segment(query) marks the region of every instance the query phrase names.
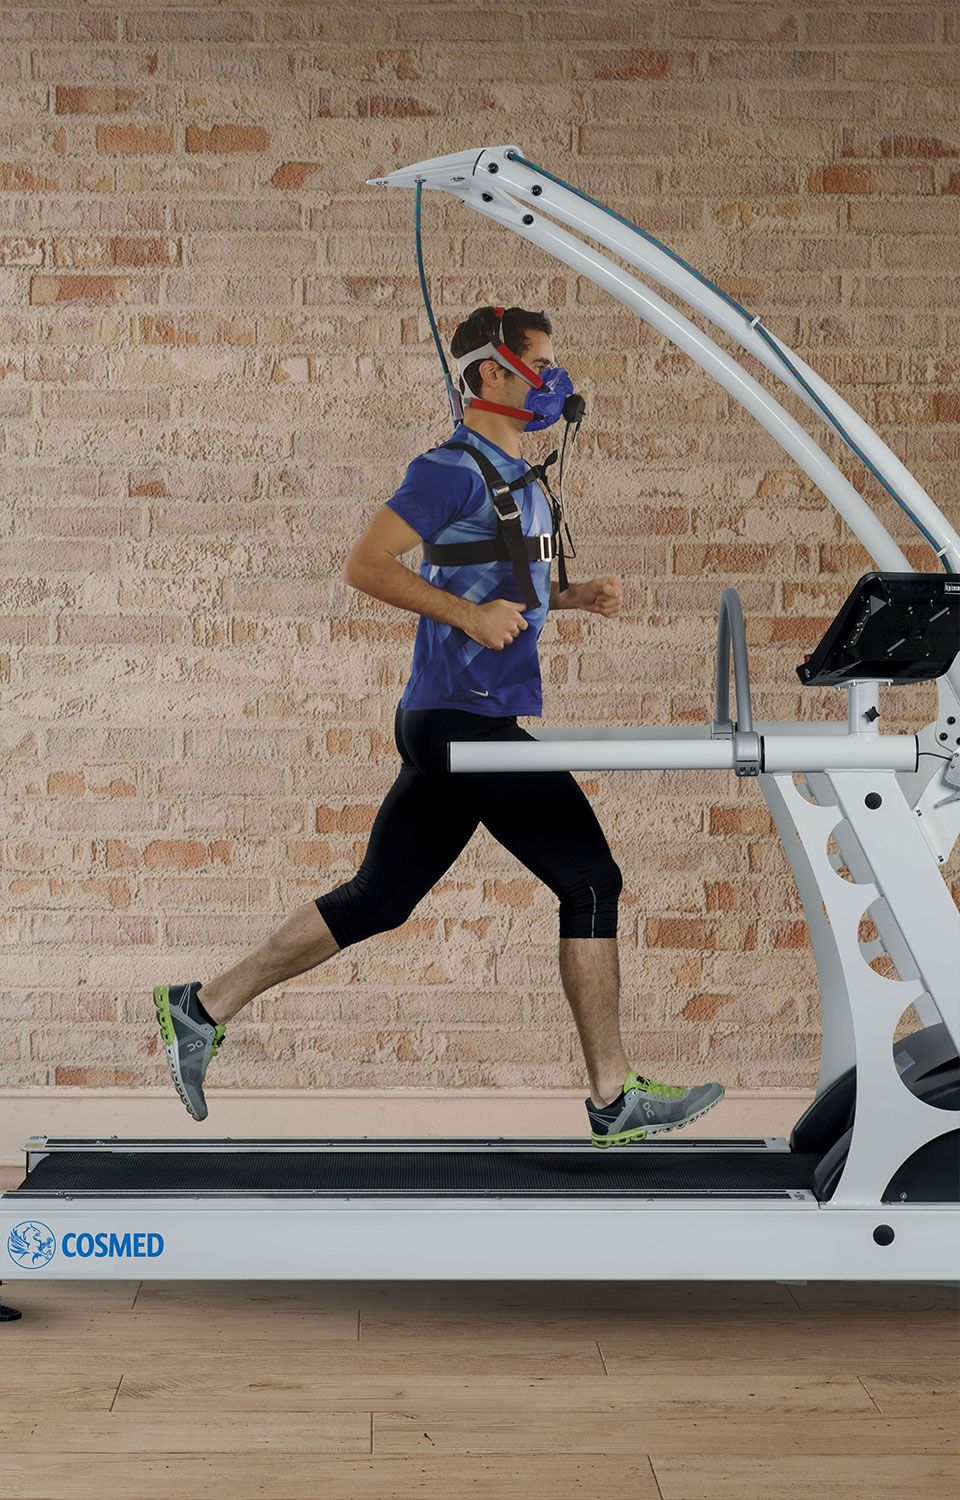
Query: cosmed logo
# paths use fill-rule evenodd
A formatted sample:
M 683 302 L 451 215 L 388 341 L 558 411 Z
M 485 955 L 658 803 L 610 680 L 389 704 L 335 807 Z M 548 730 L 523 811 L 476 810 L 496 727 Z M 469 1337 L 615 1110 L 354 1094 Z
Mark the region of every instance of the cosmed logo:
M 62 1235 L 60 1249 L 63 1259 L 153 1259 L 163 1254 L 165 1246 L 164 1236 L 157 1232 L 82 1232 L 70 1231 Z M 57 1250 L 56 1236 L 49 1227 L 37 1221 L 24 1221 L 9 1232 L 7 1243 L 8 1253 L 13 1261 L 22 1269 L 37 1269 L 49 1264 Z
M 45 1225 L 37 1221 L 25 1221 L 12 1228 L 8 1235 L 7 1246 L 10 1257 L 22 1269 L 33 1269 L 47 1265 L 52 1259 L 56 1251 L 56 1238 L 52 1231 Z

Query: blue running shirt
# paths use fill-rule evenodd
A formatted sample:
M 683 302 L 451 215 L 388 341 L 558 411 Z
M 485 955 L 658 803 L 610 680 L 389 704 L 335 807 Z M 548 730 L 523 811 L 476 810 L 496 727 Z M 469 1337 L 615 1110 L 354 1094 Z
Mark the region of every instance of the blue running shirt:
M 537 644 L 548 610 L 552 565 L 546 561 L 530 560 L 531 578 L 540 603 L 522 613 L 528 626 L 500 651 L 482 646 L 461 629 L 421 615 L 418 622 L 411 673 L 399 704 L 404 709 L 454 708 L 492 716 L 542 716 L 542 689 Z M 396 493 L 386 503 L 430 544 L 468 543 L 493 538 L 497 531 L 496 513 L 480 468 L 470 455 L 462 451 L 438 449 L 413 458 Z M 507 560 L 444 566 L 421 561 L 420 576 L 440 589 L 481 604 L 500 598 L 521 602 L 511 563 Z M 548 534 L 553 530 L 552 507 L 541 486 L 534 481 L 513 493 L 521 512 L 521 524 L 524 535 Z M 484 451 L 507 482 L 517 479 L 528 466 L 461 422 L 446 441 L 466 442 Z

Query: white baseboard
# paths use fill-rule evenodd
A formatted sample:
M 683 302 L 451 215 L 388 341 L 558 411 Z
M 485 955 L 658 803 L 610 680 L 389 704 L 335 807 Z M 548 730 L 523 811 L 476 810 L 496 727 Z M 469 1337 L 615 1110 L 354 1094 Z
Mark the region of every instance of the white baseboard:
M 23 1142 L 32 1135 L 139 1138 L 321 1138 L 365 1135 L 391 1137 L 585 1137 L 588 1132 L 584 1090 L 537 1091 L 516 1089 L 357 1090 L 209 1089 L 209 1117 L 202 1124 L 192 1120 L 172 1089 L 45 1088 L 0 1088 L 0 1167 L 21 1166 Z M 813 1091 L 787 1090 L 731 1090 L 714 1110 L 683 1132 L 685 1137 L 789 1136 L 793 1124 L 813 1097 Z

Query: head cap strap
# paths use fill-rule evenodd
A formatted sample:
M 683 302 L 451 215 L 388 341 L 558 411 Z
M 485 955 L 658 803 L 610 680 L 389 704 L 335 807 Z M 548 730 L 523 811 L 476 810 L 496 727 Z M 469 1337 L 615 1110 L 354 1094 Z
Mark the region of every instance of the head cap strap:
M 522 360 L 505 344 L 503 336 L 503 306 L 497 306 L 493 309 L 498 319 L 498 330 L 496 343 L 489 342 L 457 358 L 457 365 L 460 376 L 464 376 L 465 369 L 479 359 L 491 358 L 525 380 L 535 389 L 539 389 L 544 383 L 542 377 Z

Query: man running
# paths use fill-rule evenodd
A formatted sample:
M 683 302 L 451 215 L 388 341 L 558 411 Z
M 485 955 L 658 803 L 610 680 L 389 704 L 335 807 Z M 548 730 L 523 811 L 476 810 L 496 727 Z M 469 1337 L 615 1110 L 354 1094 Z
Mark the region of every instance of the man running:
M 158 986 L 153 995 L 174 1083 L 191 1115 L 206 1118 L 203 1078 L 225 1035 L 225 1023 L 262 992 L 324 962 L 344 948 L 401 925 L 455 861 L 481 823 L 559 898 L 559 974 L 577 1026 L 592 1091 L 586 1105 L 594 1145 L 623 1145 L 687 1124 L 718 1103 L 725 1090 L 717 1082 L 687 1088 L 659 1083 L 632 1070 L 620 1037 L 617 914 L 623 879 L 589 801 L 570 772 L 450 773 L 447 744 L 458 739 L 532 740 L 516 716 L 541 716 L 542 698 L 537 643 L 550 609 L 578 609 L 615 619 L 621 607 L 620 581 L 611 575 L 559 588 L 551 579 L 553 516 L 548 498 L 520 456 L 520 435 L 556 422 L 570 378 L 554 364 L 551 321 L 545 312 L 479 307 L 457 327 L 450 345 L 466 410 L 450 439 L 413 459 L 397 492 L 378 510 L 346 559 L 344 577 L 349 586 L 419 616 L 411 673 L 395 713 L 394 734 L 401 767 L 375 818 L 362 864 L 353 878 L 303 906 L 234 967 L 206 982 Z M 516 502 L 523 539 L 501 548 L 503 515 Z M 496 509 L 489 481 L 492 463 L 497 477 L 515 486 Z M 398 560 L 416 546 L 425 550 L 418 574 Z

